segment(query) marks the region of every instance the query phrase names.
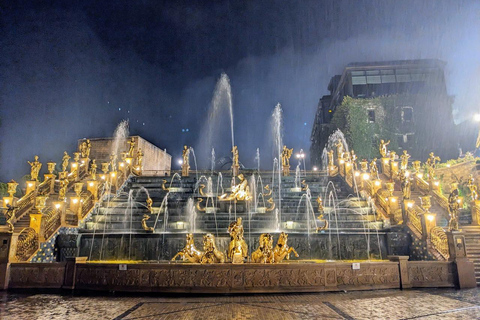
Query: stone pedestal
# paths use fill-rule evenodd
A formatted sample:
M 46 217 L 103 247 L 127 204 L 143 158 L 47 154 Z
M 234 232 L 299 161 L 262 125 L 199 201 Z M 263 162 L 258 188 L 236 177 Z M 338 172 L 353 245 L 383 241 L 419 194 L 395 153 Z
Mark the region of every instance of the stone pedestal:
M 80 163 L 82 166 L 83 170 L 85 170 L 88 174 L 89 168 L 90 159 L 87 157 L 83 158 L 80 159 Z
M 45 181 L 49 180 L 49 194 L 53 193 L 54 192 L 55 178 L 56 178 L 55 174 L 50 174 L 50 173 L 48 174 L 44 174 Z
M 282 175 L 285 176 L 289 176 L 290 174 L 290 167 L 288 166 L 283 166 L 282 169 Z
M 388 172 L 389 172 L 390 167 L 389 169 L 390 158 L 385 157 L 381 158 L 381 161 L 382 171 L 384 174 Z
M 189 175 L 189 171 L 190 167 L 189 164 L 184 163 L 183 165 L 182 163 L 182 177 L 188 177 Z
M 232 168 L 232 175 L 235 177 L 239 175 L 239 165 L 232 165 L 231 170 Z
M 472 221 L 472 225 L 480 225 L 480 200 L 476 200 L 471 202 L 471 209 Z
M 15 207 L 18 199 L 15 197 L 3 197 L 3 201 L 2 208 L 8 208 L 7 205 L 9 205 Z
M 422 233 L 426 239 L 430 239 L 430 232 L 432 228 L 436 226 L 436 215 L 437 214 L 428 212 L 426 213 L 421 215 Z
M 456 282 L 457 286 L 461 289 L 466 288 L 475 288 L 476 286 L 475 271 L 473 262 L 468 260 L 466 252 L 465 241 L 464 234 L 459 231 L 446 231 L 449 249 L 449 261 L 453 261 L 456 266 L 456 273 L 457 277 Z
M 63 201 L 54 201 L 53 204 L 55 210 L 59 211 L 61 219 L 61 225 L 64 226 L 66 225 L 66 209 L 65 202 Z
M 30 193 L 35 191 L 38 184 L 38 181 L 32 180 L 26 182 L 26 195 Z
M 35 230 L 39 237 L 40 242 L 44 241 L 43 237 L 44 233 L 42 219 L 43 215 L 40 210 L 34 209 L 33 208 L 33 212 L 29 214 L 30 216 L 30 227 Z
M 390 178 L 393 180 L 398 174 L 398 162 L 396 161 L 390 161 Z
M 10 269 L 10 265 L 11 257 L 15 250 L 16 244 L 16 240 L 18 236 L 16 236 L 12 233 L 5 232 L 0 232 L 0 290 L 6 290 L 8 287 L 8 283 L 10 275 L 9 271 Z
M 399 264 L 400 285 L 400 289 L 405 289 L 412 288 L 412 285 L 409 278 L 408 272 L 408 268 L 407 264 L 408 262 L 409 256 L 388 256 L 389 261 L 398 262 Z
M 72 212 L 76 214 L 79 219 L 80 221 L 81 219 L 81 208 L 82 210 L 81 202 L 81 198 L 79 197 L 70 197 L 70 203 L 69 208 Z

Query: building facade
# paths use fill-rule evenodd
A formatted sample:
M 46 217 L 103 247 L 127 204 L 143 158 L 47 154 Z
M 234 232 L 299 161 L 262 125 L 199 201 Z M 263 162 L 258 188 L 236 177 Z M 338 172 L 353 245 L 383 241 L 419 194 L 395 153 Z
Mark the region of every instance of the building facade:
M 381 132 L 389 132 L 392 141 L 391 146 L 398 153 L 405 149 L 415 157 L 421 160 L 431 151 L 438 153 L 442 156 L 450 156 L 457 153 L 457 145 L 453 138 L 456 130 L 453 120 L 452 111 L 453 98 L 447 95 L 444 73 L 445 62 L 437 60 L 429 59 L 425 60 L 407 60 L 365 63 L 351 63 L 346 67 L 341 75 L 336 75 L 331 78 L 328 87 L 330 94 L 322 97 L 319 102 L 311 135 L 311 162 L 316 165 L 321 164 L 321 156 L 329 135 L 338 128 L 344 132 L 349 142 L 348 128 L 339 127 L 334 118 L 337 110 L 342 104 L 347 96 L 353 98 L 359 103 L 364 105 L 366 122 L 374 126 L 378 122 L 380 115 L 390 120 L 381 124 L 389 123 L 389 128 L 381 128 Z M 372 145 L 376 144 L 378 140 L 388 138 L 381 136 L 372 130 Z M 370 154 L 371 159 L 377 154 Z M 388 101 L 388 106 L 383 105 Z

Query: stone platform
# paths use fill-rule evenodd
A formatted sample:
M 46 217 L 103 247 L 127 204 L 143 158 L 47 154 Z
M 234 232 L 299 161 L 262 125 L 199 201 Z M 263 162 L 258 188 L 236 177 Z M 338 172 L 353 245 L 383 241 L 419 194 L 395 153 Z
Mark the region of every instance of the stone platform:
M 58 288 L 82 290 L 147 292 L 208 293 L 257 293 L 290 292 L 314 292 L 350 290 L 365 290 L 395 288 L 428 287 L 455 287 L 458 282 L 456 270 L 457 266 L 454 262 L 426 261 L 406 261 L 407 257 L 391 257 L 391 261 L 380 261 L 362 262 L 356 265 L 350 262 L 325 262 L 321 263 L 308 261 L 273 264 L 242 264 L 236 265 L 228 263 L 208 265 L 185 263 L 133 263 L 129 264 L 109 263 L 88 263 L 71 260 L 64 263 L 16 263 L 10 265 L 8 289 L 33 288 Z

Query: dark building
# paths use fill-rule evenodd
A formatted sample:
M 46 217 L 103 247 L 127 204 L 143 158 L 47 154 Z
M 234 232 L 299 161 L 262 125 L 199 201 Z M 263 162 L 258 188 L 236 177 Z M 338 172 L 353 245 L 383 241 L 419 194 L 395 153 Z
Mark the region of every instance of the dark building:
M 378 97 L 392 97 L 393 107 L 387 109 L 385 117 L 394 117 L 396 126 L 388 129 L 393 132 L 394 141 L 391 145 L 398 153 L 405 149 L 409 150 L 413 157 L 423 160 L 429 152 L 434 151 L 442 156 L 455 156 L 457 152 L 457 144 L 452 138 L 456 130 L 452 115 L 452 97 L 447 95 L 444 73 L 445 62 L 437 60 L 428 59 L 426 60 L 408 60 L 366 63 L 351 63 L 346 67 L 341 75 L 336 75 L 331 78 L 328 87 L 330 94 L 322 97 L 319 102 L 311 136 L 311 157 L 312 163 L 317 165 L 321 163 L 321 155 L 330 134 L 337 128 L 332 122 L 332 118 L 346 96 L 358 99 L 365 99 L 365 110 L 368 122 L 374 124 L 378 110 Z M 384 137 L 372 136 L 373 144 Z

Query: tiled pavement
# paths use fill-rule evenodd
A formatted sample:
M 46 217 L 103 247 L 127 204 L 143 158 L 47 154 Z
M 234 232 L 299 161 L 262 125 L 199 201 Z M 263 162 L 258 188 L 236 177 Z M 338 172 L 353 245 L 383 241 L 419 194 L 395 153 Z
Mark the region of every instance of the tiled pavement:
M 451 289 L 401 290 L 358 291 L 354 292 L 307 294 L 270 294 L 218 296 L 160 296 L 135 294 L 119 296 L 39 294 L 0 293 L 0 320 L 57 319 L 77 320 L 118 319 L 130 320 L 139 319 L 254 319 L 258 320 L 281 319 L 480 319 L 480 288 L 460 291 Z

